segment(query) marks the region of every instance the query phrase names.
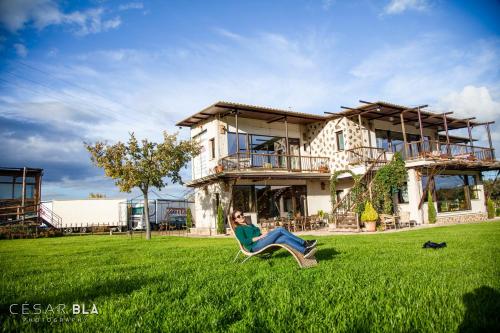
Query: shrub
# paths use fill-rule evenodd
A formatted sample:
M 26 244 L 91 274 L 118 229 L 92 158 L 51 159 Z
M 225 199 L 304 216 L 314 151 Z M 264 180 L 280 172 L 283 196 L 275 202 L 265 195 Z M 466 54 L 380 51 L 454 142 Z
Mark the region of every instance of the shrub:
M 192 216 L 191 209 L 189 208 L 187 208 L 186 213 L 186 224 L 187 228 L 192 228 L 193 225 L 192 220 Z
M 373 222 L 377 220 L 378 218 L 378 214 L 371 203 L 372 202 L 367 201 L 365 205 L 365 208 L 361 216 L 361 221 L 364 222 Z
M 490 219 L 495 217 L 495 205 L 492 199 L 490 198 L 488 198 L 487 203 L 487 214 Z
M 221 234 L 225 234 L 226 233 L 224 217 L 223 210 L 221 205 L 218 206 L 217 217 L 217 233 Z
M 497 207 L 496 210 L 496 214 L 494 215 L 499 216 L 500 216 L 500 207 Z
M 428 220 L 430 224 L 434 224 L 436 221 L 436 215 L 437 215 L 431 192 L 432 191 L 428 191 Z

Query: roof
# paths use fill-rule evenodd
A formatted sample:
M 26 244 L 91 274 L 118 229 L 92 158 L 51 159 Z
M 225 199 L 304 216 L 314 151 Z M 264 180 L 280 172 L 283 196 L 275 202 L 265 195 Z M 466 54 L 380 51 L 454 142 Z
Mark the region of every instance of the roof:
M 284 121 L 285 117 L 289 123 L 301 124 L 305 124 L 314 122 L 327 120 L 329 118 L 323 115 L 311 114 L 279 109 L 231 102 L 219 101 L 181 121 L 176 124 L 178 126 L 183 126 L 190 127 L 197 124 L 202 121 L 216 115 L 220 114 L 224 116 L 232 114 L 236 111 L 238 111 L 238 116 L 244 118 L 248 118 L 264 120 L 269 122 Z
M 328 119 L 333 119 L 341 117 L 352 117 L 360 114 L 367 119 L 378 119 L 386 121 L 390 121 L 394 124 L 401 124 L 400 114 L 403 114 L 405 123 L 414 122 L 418 122 L 418 111 L 420 111 L 422 122 L 422 128 L 431 127 L 436 127 L 440 130 L 444 130 L 444 124 L 443 113 L 437 113 L 421 110 L 427 107 L 427 105 L 423 105 L 415 107 L 411 107 L 385 102 L 384 101 L 370 102 L 360 101 L 363 105 L 353 108 L 341 107 L 347 110 L 336 113 L 331 113 Z M 448 130 L 463 128 L 467 127 L 467 122 L 472 126 L 476 126 L 484 124 L 471 120 L 476 118 L 463 119 L 449 116 L 452 112 L 446 112 L 446 119 Z
M 24 170 L 24 168 L 23 167 L 19 168 L 7 167 L 0 167 L 0 173 L 4 175 L 9 174 L 22 174 Z M 34 174 L 32 173 L 39 174 L 37 173 L 43 174 L 43 169 L 39 168 L 30 168 L 26 167 L 26 169 L 27 173 Z

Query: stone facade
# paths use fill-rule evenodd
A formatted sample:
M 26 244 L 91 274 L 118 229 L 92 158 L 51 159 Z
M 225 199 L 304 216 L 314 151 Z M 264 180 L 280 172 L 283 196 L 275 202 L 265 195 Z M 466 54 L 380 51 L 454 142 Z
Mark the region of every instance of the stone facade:
M 439 224 L 446 224 L 461 223 L 470 222 L 483 221 L 488 219 L 487 214 L 488 213 L 466 213 L 464 214 L 458 214 L 446 216 L 438 216 L 436 222 Z

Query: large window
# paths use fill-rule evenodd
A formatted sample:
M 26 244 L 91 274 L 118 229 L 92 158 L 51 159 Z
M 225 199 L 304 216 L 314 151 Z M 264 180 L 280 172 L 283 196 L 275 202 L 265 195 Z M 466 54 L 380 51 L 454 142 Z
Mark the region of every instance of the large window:
M 8 176 L 0 176 L 0 199 L 22 199 L 22 187 L 23 179 L 22 177 Z M 35 196 L 35 185 L 36 187 L 35 177 L 26 177 L 26 193 L 25 195 L 26 199 L 33 199 Z
M 244 212 L 257 212 L 259 218 L 269 218 L 280 217 L 280 212 L 294 214 L 299 213 L 305 217 L 306 197 L 306 186 L 300 185 L 282 186 L 237 185 L 233 187 L 233 209 L 241 210 Z
M 469 210 L 471 209 L 471 205 L 470 200 L 478 197 L 476 181 L 476 177 L 469 175 L 450 175 L 442 174 L 434 177 L 435 186 L 434 187 L 435 198 L 437 203 L 438 212 L 449 212 Z M 423 175 L 422 180 L 423 189 L 425 188 L 428 181 L 428 177 Z

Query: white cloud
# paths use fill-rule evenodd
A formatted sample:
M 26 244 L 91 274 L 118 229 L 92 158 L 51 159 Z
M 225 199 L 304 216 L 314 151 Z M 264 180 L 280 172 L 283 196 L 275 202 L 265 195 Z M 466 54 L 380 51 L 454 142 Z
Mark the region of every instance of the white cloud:
M 488 120 L 500 119 L 500 103 L 493 100 L 493 99 L 488 88 L 483 86 L 479 87 L 468 85 L 458 92 L 455 91 L 443 97 L 439 103 L 445 109 L 453 110 L 456 115 L 461 117 L 480 116 L 483 120 L 490 119 Z
M 27 26 L 31 24 L 40 31 L 51 25 L 63 25 L 68 26 L 78 35 L 84 35 L 102 32 L 120 27 L 121 22 L 120 17 L 116 17 L 109 19 L 104 19 L 105 10 L 102 8 L 93 8 L 83 11 L 76 11 L 68 13 L 62 12 L 54 1 L 50 0 L 20 0 L 16 1 L 0 1 L 0 24 L 4 26 L 7 30 L 13 33 L 23 29 Z
M 412 10 L 422 11 L 429 8 L 429 4 L 427 0 L 392 0 L 384 9 L 385 14 L 399 14 L 405 12 L 403 11 Z
M 13 45 L 13 46 L 15 50 L 17 55 L 23 58 L 24 58 L 28 55 L 28 51 L 24 44 L 17 43 Z
M 119 6 L 119 10 L 121 11 L 135 9 L 142 9 L 144 8 L 144 4 L 141 2 L 132 2 L 124 4 L 123 4 Z

